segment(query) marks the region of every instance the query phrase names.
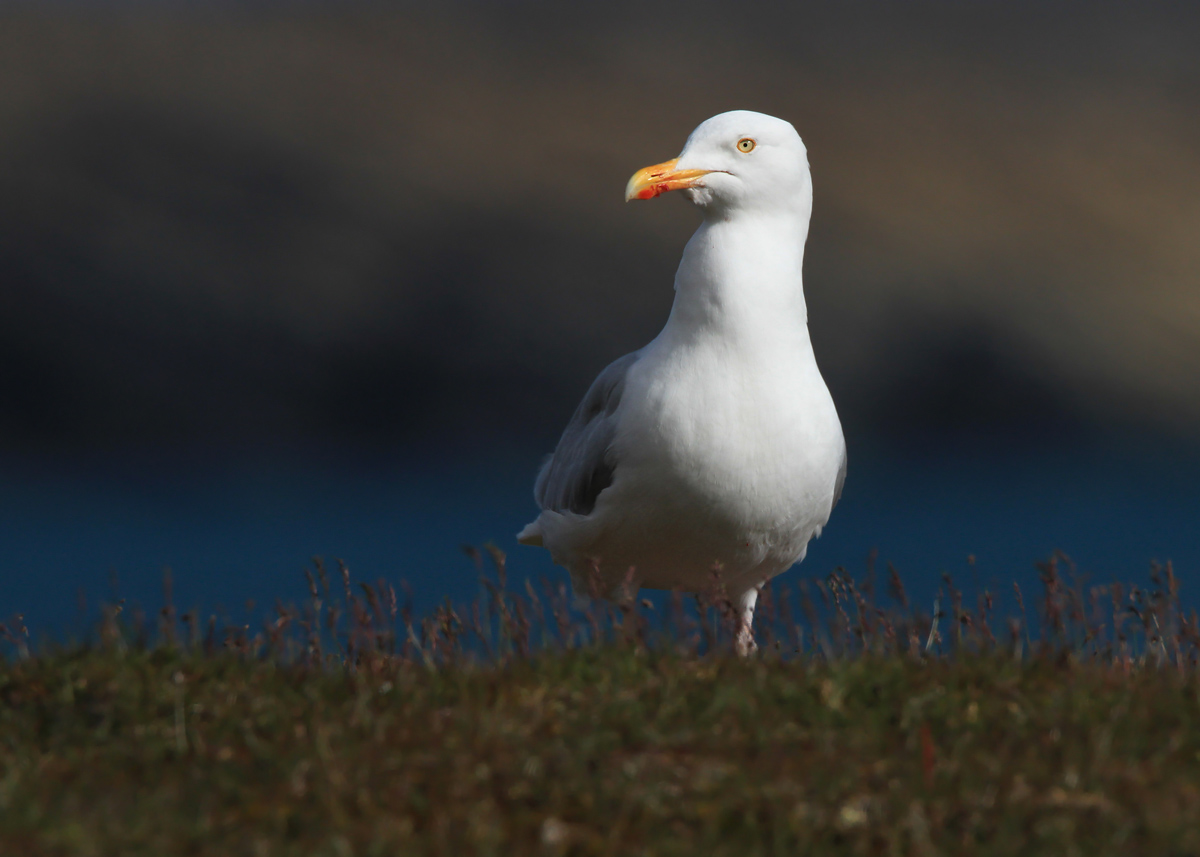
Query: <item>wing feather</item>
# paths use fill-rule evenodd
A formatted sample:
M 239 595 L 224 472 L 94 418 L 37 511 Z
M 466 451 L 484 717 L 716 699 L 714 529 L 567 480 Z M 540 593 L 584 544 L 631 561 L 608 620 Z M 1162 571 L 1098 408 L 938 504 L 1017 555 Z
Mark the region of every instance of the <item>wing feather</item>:
M 843 448 L 838 472 L 835 483 L 834 495 L 831 507 L 831 511 L 835 507 L 841 498 L 847 473 L 848 463 L 848 453 L 843 440 Z
M 600 373 L 591 386 L 568 423 L 554 452 L 544 463 L 535 483 L 534 496 L 540 508 L 558 512 L 570 512 L 583 515 L 591 514 L 600 493 L 612 483 L 617 464 L 611 447 L 617 425 L 616 412 L 625 388 L 628 372 L 639 357 L 639 352 L 633 352 L 613 362 Z

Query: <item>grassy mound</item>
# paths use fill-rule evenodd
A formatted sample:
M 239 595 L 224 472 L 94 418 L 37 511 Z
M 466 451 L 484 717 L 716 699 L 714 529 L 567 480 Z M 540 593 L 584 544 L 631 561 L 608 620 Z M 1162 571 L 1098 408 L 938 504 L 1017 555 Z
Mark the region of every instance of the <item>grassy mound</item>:
M 503 666 L 430 669 L 410 664 L 334 675 L 231 656 L 199 657 L 164 650 L 65 654 L 14 664 L 0 674 L 0 854 L 712 854 L 1178 854 L 1200 852 L 1200 687 L 1193 673 L 1078 664 L 1071 660 L 964 657 L 948 662 L 864 657 L 842 662 L 701 659 L 612 645 L 543 655 Z
M 877 611 L 848 578 L 829 578 L 823 624 L 760 640 L 760 653 L 749 660 L 730 655 L 701 612 L 655 637 L 644 623 L 645 608 L 631 603 L 580 620 L 562 603 L 493 590 L 491 603 L 464 622 L 448 607 L 423 622 L 396 621 L 395 598 L 369 586 L 330 611 L 325 576 L 304 611 L 283 612 L 252 639 L 244 626 L 206 635 L 192 616 L 182 636 L 168 607 L 153 645 L 110 615 L 95 644 L 30 654 L 11 631 L 12 657 L 0 664 L 0 855 L 158 855 L 781 854 L 1187 854 L 1200 852 L 1200 701 L 1194 623 L 1179 612 L 1172 578 L 1165 593 L 1101 592 L 1112 606 L 1107 618 L 1057 583 L 1050 568 L 1039 641 L 1013 623 L 1011 639 L 996 641 L 985 607 L 968 612 L 951 590 L 947 617 Z M 473 627 L 488 651 L 462 643 Z M 795 618 L 780 607 L 774 626 Z

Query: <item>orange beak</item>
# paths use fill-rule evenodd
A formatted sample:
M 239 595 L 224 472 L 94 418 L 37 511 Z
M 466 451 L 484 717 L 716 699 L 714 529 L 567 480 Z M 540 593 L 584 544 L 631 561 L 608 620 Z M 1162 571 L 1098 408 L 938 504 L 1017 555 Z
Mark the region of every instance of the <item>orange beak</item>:
M 626 188 L 626 202 L 635 199 L 648 200 L 670 191 L 694 187 L 698 179 L 713 171 L 700 169 L 684 170 L 675 170 L 678 158 L 666 162 L 644 168 L 635 173 L 629 181 Z

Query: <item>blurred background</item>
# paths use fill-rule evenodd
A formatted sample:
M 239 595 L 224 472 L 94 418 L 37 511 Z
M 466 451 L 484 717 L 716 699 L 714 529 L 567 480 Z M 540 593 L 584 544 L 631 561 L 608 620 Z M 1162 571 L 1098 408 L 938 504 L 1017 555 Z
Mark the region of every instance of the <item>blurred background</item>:
M 79 615 L 114 593 L 157 608 L 164 567 L 172 568 L 179 607 L 235 611 L 304 596 L 302 570 L 311 556 L 342 557 L 359 579 L 408 580 L 418 607 L 475 595 L 478 574 L 459 546 L 493 541 L 509 554 L 515 575 L 560 579 L 541 551 L 516 546 L 513 533 L 534 515 L 531 478 L 592 378 L 606 363 L 654 337 L 671 306 L 673 268 L 699 216 L 679 197 L 626 206 L 622 188 L 635 169 L 675 156 L 695 124 L 725 109 L 750 108 L 790 119 L 808 143 L 816 203 L 806 259 L 806 289 L 817 356 L 840 409 L 851 452 L 845 497 L 799 574 L 823 577 L 839 564 L 859 573 L 871 549 L 897 565 L 913 592 L 930 599 L 942 575 L 1002 590 L 1035 580 L 1032 563 L 1061 548 L 1095 581 L 1143 580 L 1151 559 L 1174 560 L 1187 597 L 1200 581 L 1200 6 L 1085 2 L 611 3 L 597 9 L 540 2 L 430 4 L 95 2 L 0 3 L 0 615 L 24 612 L 33 630 L 79 631 Z

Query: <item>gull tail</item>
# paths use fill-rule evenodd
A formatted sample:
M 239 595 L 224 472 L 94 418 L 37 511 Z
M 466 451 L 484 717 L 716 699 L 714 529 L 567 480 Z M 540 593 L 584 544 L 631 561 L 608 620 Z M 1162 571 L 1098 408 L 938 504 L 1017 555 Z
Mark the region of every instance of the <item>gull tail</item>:
M 539 521 L 535 520 L 523 528 L 517 535 L 517 540 L 520 544 L 541 547 L 543 546 L 543 534 L 539 524 Z

